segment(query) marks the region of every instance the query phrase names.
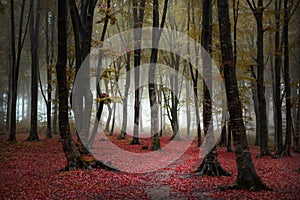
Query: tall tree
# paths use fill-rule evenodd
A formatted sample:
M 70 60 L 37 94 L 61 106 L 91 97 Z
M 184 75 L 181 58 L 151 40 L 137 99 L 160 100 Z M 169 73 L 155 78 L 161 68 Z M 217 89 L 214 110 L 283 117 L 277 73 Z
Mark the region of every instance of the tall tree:
M 118 137 L 119 140 L 125 139 L 125 135 L 127 134 L 126 129 L 127 129 L 127 125 L 128 107 L 128 97 L 130 85 L 130 81 L 131 75 L 130 77 L 131 59 L 131 52 L 127 52 L 125 58 L 125 62 L 126 62 L 125 66 L 126 70 L 126 81 L 125 85 L 124 96 L 122 99 L 123 106 L 122 119 L 122 123 L 120 135 Z M 122 40 L 123 45 L 125 45 L 125 41 L 128 42 L 128 38 L 123 38 L 121 33 L 120 36 L 121 42 Z M 123 29 L 125 25 L 124 19 L 126 17 L 124 16 L 124 12 L 122 12 L 122 19 L 121 17 L 122 24 Z M 121 32 L 120 27 L 118 22 L 117 20 L 116 24 L 119 33 Z M 128 13 L 130 13 L 130 5 L 132 4 L 128 4 Z M 122 1 L 122 7 L 124 6 Z M 127 25 L 128 27 L 128 22 Z
M 16 42 L 15 19 L 15 11 L 14 0 L 10 1 L 10 18 L 11 22 L 10 26 L 11 50 L 11 60 L 10 81 L 9 98 L 8 98 L 10 102 L 9 104 L 10 108 L 8 110 L 10 114 L 9 125 L 9 135 L 8 142 L 16 142 L 16 123 L 17 101 L 17 88 L 19 76 L 19 71 L 22 51 L 28 27 L 29 20 L 32 7 L 32 4 L 30 4 L 30 8 L 25 28 L 24 35 L 23 32 L 23 26 L 24 14 L 26 2 L 25 0 L 22 0 L 20 17 L 18 31 L 19 29 L 18 36 L 18 41 L 17 50 L 16 47 Z
M 199 110 L 198 91 L 198 84 L 199 72 L 197 72 L 197 69 L 194 73 L 193 68 L 193 67 L 191 63 L 189 63 L 191 77 L 192 79 L 193 88 L 194 96 L 194 102 L 196 119 L 197 133 L 197 146 L 200 147 L 201 145 L 201 134 L 200 115 Z M 190 31 L 196 27 L 195 18 L 195 11 L 194 6 L 192 9 L 191 6 L 191 2 L 189 1 L 187 6 L 188 14 L 187 27 L 188 31 Z M 196 65 L 198 65 L 199 61 L 198 57 L 199 51 L 199 49 L 196 44 L 198 40 L 199 42 L 198 37 L 195 41 L 194 45 L 196 57 Z M 187 51 L 188 55 L 190 55 L 190 45 L 192 44 L 188 44 Z M 192 18 L 191 20 L 191 15 L 190 10 L 192 10 Z M 191 26 L 192 23 L 192 27 Z
M 37 128 L 38 100 L 38 75 L 39 67 L 38 46 L 39 42 L 40 12 L 40 0 L 37 0 L 35 6 L 36 10 L 31 9 L 30 20 L 29 28 L 30 32 L 31 50 L 31 114 L 30 133 L 27 139 L 29 141 L 39 141 L 38 133 L 37 132 Z M 32 7 L 34 4 L 34 0 L 31 0 Z
M 270 0 L 266 6 L 264 8 L 263 1 L 264 0 L 257 0 L 257 4 L 253 1 L 247 0 L 247 3 L 252 11 L 256 20 L 257 30 L 257 36 L 256 40 L 257 44 L 257 54 L 256 58 L 257 66 L 257 92 L 259 108 L 260 133 L 260 138 L 261 140 L 260 145 L 261 145 L 259 157 L 266 156 L 270 155 L 270 153 L 268 141 L 268 125 L 267 121 L 266 100 L 265 96 L 264 75 L 264 40 L 263 17 L 263 13 L 265 9 L 272 1 L 273 0 Z
M 155 83 L 156 65 L 158 57 L 158 46 L 161 35 L 161 30 L 164 26 L 168 5 L 168 0 L 164 0 L 164 6 L 161 24 L 159 26 L 159 5 L 158 0 L 153 0 L 153 28 L 157 28 L 159 27 L 161 29 L 153 29 L 152 34 L 152 46 L 150 60 L 150 66 L 148 76 L 149 86 L 148 90 L 149 94 L 149 98 L 151 111 L 151 139 L 152 143 L 151 148 L 152 150 L 156 150 L 160 149 L 160 141 L 158 131 L 159 126 L 158 115 L 158 105 L 156 93 L 157 93 L 155 85 Z
M 275 146 L 276 152 L 275 151 L 276 156 L 281 154 L 283 149 L 282 128 L 282 124 L 281 97 L 281 60 L 282 45 L 280 45 L 280 16 L 282 0 L 275 0 L 275 21 L 276 25 L 275 40 L 275 73 L 274 78 L 275 86 L 274 90 L 275 96 L 274 101 L 276 110 L 274 111 L 275 119 L 275 128 L 276 142 Z
M 292 136 L 292 119 L 291 106 L 292 108 L 291 99 L 291 85 L 290 80 L 289 51 L 289 23 L 291 15 L 290 14 L 291 10 L 291 5 L 293 5 L 294 4 L 288 1 L 289 0 L 284 0 L 284 15 L 283 34 L 284 54 L 284 78 L 286 102 L 286 132 L 285 143 L 283 149 L 283 154 L 286 155 L 290 156 L 290 152 Z M 299 0 L 298 3 L 299 5 Z
M 58 34 L 58 53 L 56 69 L 56 73 L 58 85 L 59 112 L 59 130 L 62 144 L 65 155 L 67 159 L 67 164 L 64 170 L 70 170 L 78 168 L 83 164 L 81 159 L 80 154 L 74 143 L 70 129 L 68 111 L 68 96 L 69 96 L 68 92 L 66 72 L 67 58 L 67 0 L 59 0 L 58 3 L 58 25 L 59 29 Z
M 45 32 L 46 36 L 46 54 L 47 74 L 47 99 L 46 103 L 47 107 L 47 132 L 46 137 L 48 138 L 52 138 L 52 123 L 51 125 L 52 119 L 52 91 L 52 72 L 53 66 L 52 68 L 53 62 L 54 52 L 53 45 L 54 47 L 53 41 L 54 43 L 54 21 L 55 17 L 51 11 L 50 10 L 46 12 L 45 16 L 46 30 Z
M 96 6 L 97 0 L 82 0 L 80 6 L 80 10 L 79 10 L 75 0 L 69 0 L 69 4 L 71 17 L 74 36 L 75 48 L 76 61 L 75 66 L 75 76 L 80 68 L 82 63 L 89 54 L 91 49 L 92 34 L 94 17 L 94 11 Z M 82 73 L 82 82 L 81 89 L 79 89 L 81 93 L 80 95 L 76 95 L 76 107 L 73 108 L 74 112 L 79 113 L 84 116 L 81 121 L 76 121 L 76 128 L 80 131 L 78 139 L 80 144 L 82 139 L 87 143 L 88 138 L 91 116 L 93 100 L 91 91 L 90 90 L 89 67 L 85 67 Z
M 229 188 L 236 189 L 244 188 L 247 189 L 252 190 L 269 189 L 262 182 L 260 178 L 256 173 L 249 149 L 246 136 L 246 132 L 243 120 L 242 113 L 242 108 L 238 87 L 236 76 L 236 71 L 233 59 L 231 36 L 230 18 L 229 17 L 228 0 L 218 0 L 218 19 L 219 23 L 220 39 L 222 55 L 222 67 L 224 71 L 225 86 L 226 90 L 227 102 L 230 115 L 230 119 L 232 126 L 232 130 L 236 157 L 236 161 L 238 169 L 238 175 L 236 181 L 236 183 Z
M 204 95 L 203 106 L 203 115 L 204 133 L 209 143 L 213 143 L 214 138 L 213 134 L 212 105 L 212 101 L 210 91 L 212 91 L 212 62 L 210 58 L 211 54 L 212 36 L 212 2 L 209 0 L 204 0 L 202 5 L 203 13 L 202 24 L 202 28 L 201 43 L 206 52 L 202 53 L 203 63 L 203 91 Z M 204 159 L 198 168 L 195 172 L 201 175 L 220 176 L 224 175 L 225 176 L 231 176 L 228 172 L 223 169 L 218 160 L 218 156 L 216 147 L 215 145 L 210 151 L 204 158 Z M 207 51 L 208 55 L 205 55 Z
M 131 144 L 140 144 L 139 137 L 138 138 L 139 126 L 140 102 L 139 81 L 140 77 L 139 72 L 139 68 L 141 60 L 141 52 L 140 48 L 141 46 L 140 42 L 142 38 L 141 27 L 142 29 L 144 17 L 145 4 L 145 0 L 141 0 L 139 5 L 138 0 L 133 0 L 133 10 L 134 30 L 134 66 L 135 70 L 134 71 L 135 93 L 134 98 L 135 96 L 134 109 L 134 123 L 133 138 L 131 142 Z

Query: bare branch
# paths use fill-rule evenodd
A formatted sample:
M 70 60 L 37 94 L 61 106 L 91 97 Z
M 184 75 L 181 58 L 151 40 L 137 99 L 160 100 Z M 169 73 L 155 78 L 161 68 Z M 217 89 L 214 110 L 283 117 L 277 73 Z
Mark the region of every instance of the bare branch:
M 270 0 L 266 6 L 264 6 L 263 10 L 267 8 L 272 2 L 274 0 Z
M 252 11 L 253 12 L 254 12 L 256 7 L 255 2 L 253 2 L 253 0 L 252 1 L 253 3 L 253 4 L 249 1 L 251 0 L 246 0 L 247 2 L 247 3 Z

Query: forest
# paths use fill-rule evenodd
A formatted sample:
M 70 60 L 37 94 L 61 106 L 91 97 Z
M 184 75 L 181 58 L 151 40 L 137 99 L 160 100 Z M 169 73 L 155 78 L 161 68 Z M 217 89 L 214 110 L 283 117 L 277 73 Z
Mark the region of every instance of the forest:
M 0 199 L 191 199 L 300 199 L 300 29 L 300 0 L 73 0 L 0 0 L 0 72 L 0 186 Z

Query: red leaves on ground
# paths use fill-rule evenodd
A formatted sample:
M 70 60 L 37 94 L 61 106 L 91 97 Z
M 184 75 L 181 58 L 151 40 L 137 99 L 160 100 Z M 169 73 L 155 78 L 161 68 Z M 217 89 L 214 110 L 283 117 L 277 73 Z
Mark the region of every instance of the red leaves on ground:
M 0 197 L 4 199 L 120 199 L 234 199 L 300 199 L 299 191 L 300 183 L 300 154 L 292 154 L 294 157 L 285 157 L 281 159 L 273 159 L 266 157 L 258 159 L 253 157 L 259 153 L 259 148 L 255 147 L 251 148 L 254 162 L 257 172 L 265 183 L 274 190 L 268 191 L 251 192 L 243 190 L 222 191 L 217 187 L 233 184 L 236 178 L 237 172 L 234 153 L 227 153 L 225 148 L 218 148 L 219 156 L 219 160 L 224 169 L 233 174 L 233 177 L 203 177 L 195 176 L 191 173 L 197 168 L 201 161 L 199 158 L 199 150 L 194 143 L 185 154 L 180 157 L 177 161 L 166 167 L 155 172 L 140 174 L 134 174 L 111 172 L 100 169 L 96 169 L 92 171 L 84 170 L 78 170 L 67 172 L 59 172 L 59 170 L 65 166 L 66 162 L 58 136 L 50 140 L 42 138 L 42 142 L 25 142 L 26 135 L 18 133 L 17 138 L 19 142 L 16 144 L 5 144 L 6 135 L 0 135 Z M 148 150 L 141 150 L 141 145 L 128 145 L 129 138 L 124 141 L 117 141 L 115 135 L 109 139 L 122 148 L 136 152 L 144 152 Z M 163 146 L 170 142 L 167 137 L 163 137 L 161 141 Z M 141 139 L 142 143 L 150 145 L 150 139 Z

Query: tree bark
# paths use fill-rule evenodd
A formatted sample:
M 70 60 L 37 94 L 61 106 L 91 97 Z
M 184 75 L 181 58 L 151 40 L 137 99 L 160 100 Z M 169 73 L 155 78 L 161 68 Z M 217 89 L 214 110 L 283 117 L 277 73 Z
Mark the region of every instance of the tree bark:
M 36 2 L 36 11 L 32 10 L 31 9 L 30 19 L 30 23 L 29 28 L 30 32 L 31 50 L 31 114 L 30 133 L 27 139 L 27 141 L 39 141 L 39 137 L 37 131 L 37 119 L 38 109 L 37 111 L 38 105 L 38 72 L 39 64 L 38 53 L 39 35 L 40 13 L 40 1 L 38 0 Z M 34 0 L 31 0 L 31 4 L 34 4 Z
M 260 178 L 257 174 L 254 167 L 247 141 L 245 128 L 242 115 L 242 107 L 241 102 L 239 96 L 238 86 L 236 76 L 235 66 L 233 60 L 232 45 L 231 40 L 230 23 L 228 5 L 228 1 L 224 0 L 218 0 L 218 15 L 220 35 L 220 39 L 222 55 L 222 66 L 224 70 L 224 74 L 226 93 L 232 128 L 234 143 L 238 173 L 237 179 L 235 185 L 228 187 L 232 189 L 241 188 L 252 190 L 268 189 L 262 182 Z
M 280 20 L 281 4 L 282 0 L 276 0 L 275 3 L 275 19 L 276 24 L 275 41 L 275 102 L 274 100 L 276 109 L 274 114 L 276 119 L 275 124 L 276 144 L 275 148 L 276 150 L 275 154 L 280 156 L 283 150 L 282 128 L 282 124 L 281 95 L 281 64 L 282 58 L 281 54 L 282 52 L 282 48 L 280 44 Z
M 201 41 L 203 48 L 208 52 L 209 56 L 202 52 L 203 66 L 203 91 L 204 95 L 203 106 L 203 115 L 204 133 L 209 143 L 213 143 L 214 139 L 213 131 L 212 108 L 212 102 L 210 94 L 210 91 L 212 91 L 212 72 L 210 56 L 211 56 L 212 32 L 212 2 L 209 0 L 204 0 L 202 6 L 203 11 L 202 28 L 202 37 Z M 213 149 L 207 154 L 202 162 L 198 168 L 195 172 L 201 175 L 216 176 L 231 176 L 227 171 L 223 169 L 218 160 L 218 156 L 216 148 L 216 145 L 214 145 Z
M 45 15 L 46 30 L 45 35 L 46 33 L 46 55 L 47 73 L 47 99 L 46 103 L 47 107 L 47 129 L 46 138 L 52 138 L 51 122 L 52 120 L 51 111 L 51 107 L 52 89 L 52 67 L 50 64 L 50 59 L 51 61 L 50 54 L 50 48 L 51 38 L 49 36 L 49 24 L 50 26 L 51 24 L 50 30 L 51 30 L 53 26 L 52 24 L 54 24 L 52 12 L 48 11 L 47 11 Z M 51 31 L 50 31 L 51 34 L 53 32 Z
M 265 96 L 264 75 L 264 40 L 263 17 L 263 13 L 265 8 L 263 6 L 263 0 L 258 0 L 257 2 L 257 6 L 251 4 L 249 0 L 247 0 L 247 2 L 251 9 L 253 13 L 256 20 L 257 32 L 257 55 L 256 59 L 257 65 L 257 91 L 259 110 L 259 114 L 261 143 L 260 154 L 257 156 L 259 157 L 272 155 L 270 153 L 268 141 L 268 126 L 267 121 L 266 100 Z
M 9 135 L 8 142 L 12 143 L 16 142 L 16 123 L 17 101 L 17 88 L 19 76 L 19 71 L 22 51 L 24 44 L 25 39 L 28 28 L 29 19 L 30 15 L 28 15 L 28 16 L 25 29 L 23 35 L 23 22 L 25 6 L 25 0 L 22 1 L 21 11 L 18 30 L 19 30 L 18 35 L 18 47 L 16 51 L 16 43 L 15 20 L 15 15 L 14 11 L 15 7 L 14 5 L 14 1 L 11 1 L 10 4 L 11 36 L 11 60 L 12 58 L 11 66 L 12 68 L 10 72 L 11 77 L 10 79 L 11 83 L 9 103 L 10 107 L 8 111 L 10 111 L 9 128 Z M 32 3 L 31 2 L 29 13 L 31 12 L 32 7 Z
M 118 138 L 119 140 L 125 139 L 125 135 L 128 133 L 126 132 L 127 126 L 127 120 L 128 108 L 127 110 L 128 102 L 128 96 L 130 84 L 130 63 L 131 57 L 130 53 L 127 53 L 126 64 L 126 79 L 124 95 L 122 102 L 123 100 L 123 118 L 122 123 L 121 132 Z
M 69 170 L 76 169 L 82 167 L 83 162 L 81 162 L 80 154 L 74 143 L 70 129 L 68 111 L 68 92 L 66 72 L 67 58 L 67 0 L 59 0 L 58 3 L 58 25 L 59 29 L 58 34 L 58 55 L 56 69 L 58 85 L 59 112 L 59 129 L 62 145 L 65 155 L 67 159 L 67 166 L 62 170 Z
M 140 76 L 139 75 L 139 68 L 138 68 L 140 64 L 141 53 L 139 41 L 142 39 L 142 35 L 141 31 L 137 30 L 138 28 L 142 28 L 143 24 L 144 13 L 145 5 L 145 0 L 142 0 L 139 5 L 137 0 L 133 0 L 133 10 L 134 26 L 135 30 L 134 31 L 134 43 L 135 41 L 134 48 L 134 65 L 135 70 L 134 72 L 135 88 L 135 92 L 134 113 L 134 123 L 133 138 L 130 144 L 134 145 L 136 144 L 140 144 L 139 137 L 138 138 L 139 126 L 139 122 L 140 104 L 139 83 Z
M 290 152 L 292 136 L 292 123 L 291 106 L 292 108 L 291 101 L 291 88 L 289 70 L 289 25 L 290 11 L 290 7 L 288 6 L 289 2 L 288 0 L 284 0 L 284 22 L 283 29 L 284 49 L 284 81 L 285 85 L 286 105 L 286 134 L 285 143 L 283 149 L 283 155 L 286 155 L 291 156 Z

